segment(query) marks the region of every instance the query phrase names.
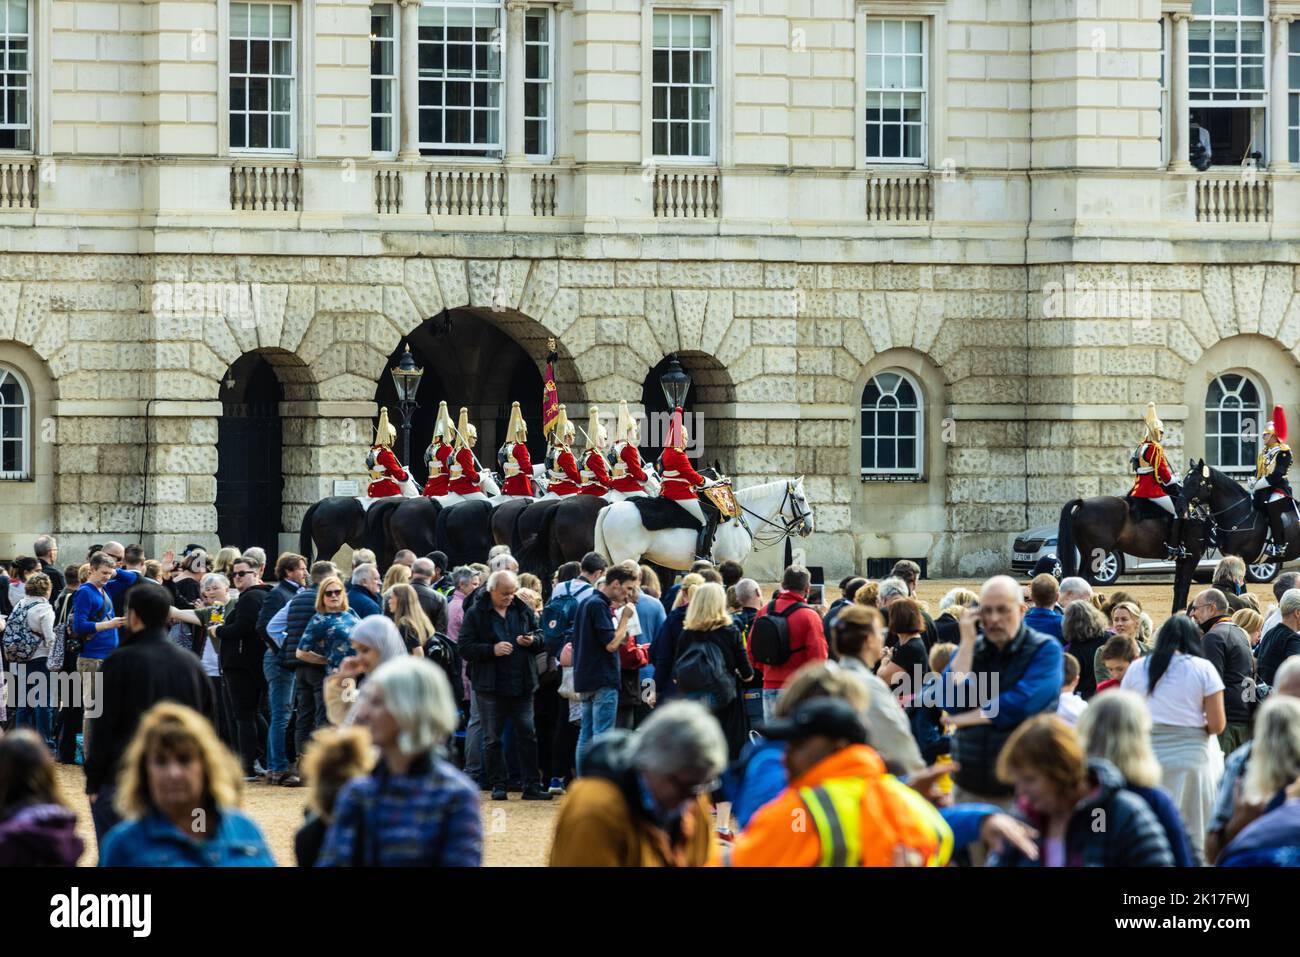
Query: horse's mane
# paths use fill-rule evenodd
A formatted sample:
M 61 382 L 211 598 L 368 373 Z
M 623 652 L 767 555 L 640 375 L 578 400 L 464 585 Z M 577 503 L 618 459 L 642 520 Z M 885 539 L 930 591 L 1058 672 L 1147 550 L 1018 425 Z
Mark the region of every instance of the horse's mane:
M 1211 483 L 1216 490 L 1235 498 L 1249 497 L 1250 493 L 1245 490 L 1237 481 L 1227 474 L 1213 467 L 1209 467 Z

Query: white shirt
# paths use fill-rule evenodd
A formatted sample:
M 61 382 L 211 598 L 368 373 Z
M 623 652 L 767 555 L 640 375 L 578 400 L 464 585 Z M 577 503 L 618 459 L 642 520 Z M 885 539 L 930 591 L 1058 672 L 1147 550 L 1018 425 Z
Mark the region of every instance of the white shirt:
M 209 635 L 204 644 L 203 652 L 201 662 L 206 675 L 210 677 L 220 677 L 221 673 L 219 663 L 218 654 L 210 635 Z
M 1261 640 L 1264 635 L 1268 634 L 1272 628 L 1281 622 L 1282 618 L 1279 606 L 1275 605 L 1265 619 L 1260 631 Z
M 1166 671 L 1157 683 L 1155 693 L 1149 696 L 1147 675 L 1151 656 L 1143 656 L 1130 665 L 1121 683 L 1122 688 L 1140 693 L 1146 700 L 1153 723 L 1182 727 L 1205 728 L 1204 698 L 1225 689 L 1224 683 L 1214 666 L 1206 659 L 1175 652 Z
M 1084 700 L 1076 693 L 1060 695 L 1058 704 L 1057 715 L 1071 725 L 1075 725 L 1078 719 L 1088 707 L 1088 702 Z

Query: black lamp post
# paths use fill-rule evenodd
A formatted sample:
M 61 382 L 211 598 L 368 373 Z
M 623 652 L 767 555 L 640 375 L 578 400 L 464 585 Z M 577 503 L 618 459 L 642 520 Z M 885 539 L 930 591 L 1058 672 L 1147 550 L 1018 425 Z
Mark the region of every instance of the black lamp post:
M 683 369 L 676 354 L 672 354 L 669 358 L 669 365 L 660 377 L 660 384 L 668 404 L 670 413 L 677 407 L 683 405 L 691 384 L 691 378 Z
M 414 411 L 417 407 L 416 398 L 423 371 L 415 365 L 408 343 L 398 365 L 389 370 L 395 386 L 398 398 L 398 405 L 401 416 L 403 465 L 410 468 L 409 443 L 411 419 Z

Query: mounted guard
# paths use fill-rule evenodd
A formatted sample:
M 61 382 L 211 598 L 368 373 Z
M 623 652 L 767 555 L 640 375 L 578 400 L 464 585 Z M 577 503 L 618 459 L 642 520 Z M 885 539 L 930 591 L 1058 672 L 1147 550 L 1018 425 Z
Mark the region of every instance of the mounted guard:
M 565 405 L 560 405 L 550 433 L 550 444 L 547 455 L 548 492 L 544 498 L 562 497 L 579 493 L 582 480 L 576 461 L 570 447 L 575 438 L 576 429 L 568 419 Z
M 580 490 L 581 495 L 604 496 L 609 489 L 610 479 L 604 450 L 607 443 L 606 431 L 599 421 L 599 408 L 593 404 L 589 409 L 588 429 L 586 433 L 587 445 L 583 455 L 581 475 L 582 484 Z
M 422 493 L 425 497 L 442 497 L 449 493 L 450 472 L 455 430 L 448 411 L 446 402 L 441 400 L 435 420 L 432 441 L 425 454 L 425 463 L 429 476 Z
M 685 450 L 689 436 L 684 424 L 682 407 L 677 406 L 672 414 L 666 444 L 660 459 L 661 487 L 659 496 L 673 500 L 701 523 L 696 546 L 697 555 L 705 559 L 711 555 L 713 538 L 721 515 L 715 506 L 696 492 L 708 487 L 708 480 L 693 469 Z
M 481 489 L 480 467 L 473 452 L 473 448 L 477 440 L 477 429 L 468 422 L 468 411 L 466 407 L 461 407 L 456 430 L 456 441 L 451 461 L 449 488 L 449 494 L 456 496 L 455 501 L 485 501 L 489 498 Z
M 1286 444 L 1287 428 L 1283 407 L 1279 404 L 1274 406 L 1272 415 L 1262 432 L 1264 448 L 1258 459 L 1256 478 L 1250 488 L 1255 506 L 1263 509 L 1268 517 L 1271 541 L 1264 547 L 1270 556 L 1285 555 L 1286 547 L 1283 517 L 1288 509 L 1292 508 L 1292 490 L 1287 477 L 1292 461 L 1292 452 Z
M 526 425 L 518 401 L 512 404 L 511 413 L 504 443 L 498 453 L 498 459 L 504 478 L 502 491 L 505 496 L 530 498 L 534 495 L 532 481 L 533 468 L 526 443 Z
M 1146 436 L 1134 452 L 1130 460 L 1131 467 L 1138 475 L 1128 495 L 1132 498 L 1144 498 L 1163 508 L 1173 516 L 1165 544 L 1169 559 L 1186 558 L 1188 553 L 1182 544 L 1182 526 L 1185 516 L 1179 513 L 1176 503 L 1179 491 L 1161 443 L 1164 435 L 1164 425 L 1157 415 L 1154 403 L 1148 402 L 1145 418 Z
M 367 497 L 378 498 L 403 495 L 403 489 L 401 483 L 409 482 L 409 475 L 398 461 L 392 449 L 397 437 L 395 428 L 389 423 L 386 407 L 380 409 L 375 439 L 367 458 L 368 474 L 372 480 L 367 487 Z
M 613 501 L 650 494 L 652 479 L 643 467 L 638 446 L 640 434 L 639 426 L 630 414 L 625 400 L 620 400 L 617 429 L 614 443 L 609 452 L 609 461 L 612 467 L 608 498 Z

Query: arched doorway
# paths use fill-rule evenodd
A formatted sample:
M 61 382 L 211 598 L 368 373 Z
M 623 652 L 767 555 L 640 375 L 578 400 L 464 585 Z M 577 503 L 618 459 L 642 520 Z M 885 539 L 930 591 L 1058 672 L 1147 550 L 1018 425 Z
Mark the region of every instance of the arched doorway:
M 270 562 L 278 555 L 283 485 L 281 404 L 285 395 L 274 365 L 261 353 L 247 353 L 234 362 L 221 383 L 222 415 L 218 424 L 218 454 L 216 504 L 219 542 L 244 549 L 256 545 L 266 550 Z
M 697 441 L 696 429 L 701 431 L 698 455 L 694 463 L 697 468 L 718 465 L 724 474 L 735 474 L 736 423 L 734 417 L 735 389 L 729 373 L 716 358 L 702 353 L 686 351 L 676 354 L 682 367 L 692 380 L 683 408 L 692 447 Z M 642 402 L 647 416 L 648 428 L 643 431 L 642 454 L 651 462 L 657 461 L 666 438 L 668 418 L 671 414 L 659 380 L 671 363 L 671 356 L 667 356 L 651 369 L 643 383 Z M 693 454 L 697 449 L 688 448 Z
M 416 398 L 418 404 L 411 421 L 409 462 L 403 462 L 421 485 L 427 478 L 423 457 L 431 439 L 438 403 L 445 400 L 454 422 L 462 405 L 468 409 L 469 420 L 478 430 L 477 456 L 485 467 L 496 469 L 496 452 L 504 438 L 512 403 L 518 400 L 528 427 L 528 448 L 535 464 L 544 461 L 546 444 L 540 428 L 545 342 L 532 337 L 521 342 L 511 333 L 522 332 L 522 319 L 508 321 L 504 313 L 467 308 L 444 311 L 416 328 L 394 349 L 376 386 L 375 400 L 378 407 L 387 407 L 390 421 L 398 430 L 397 452 L 401 455 L 402 435 L 396 388 L 388 371 L 398 363 L 408 343 L 415 361 L 424 370 Z M 581 391 L 563 383 L 567 376 L 560 372 L 562 402 L 581 403 Z

